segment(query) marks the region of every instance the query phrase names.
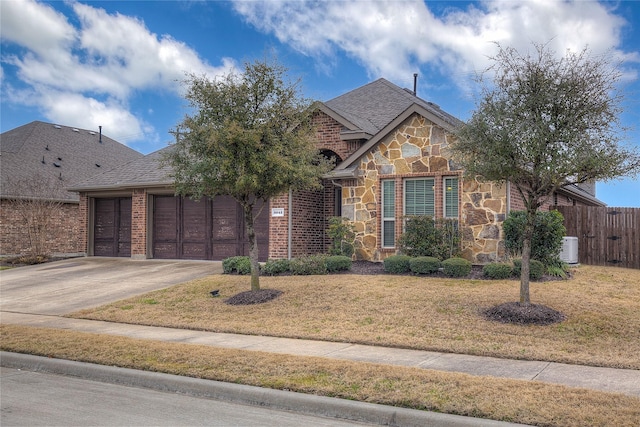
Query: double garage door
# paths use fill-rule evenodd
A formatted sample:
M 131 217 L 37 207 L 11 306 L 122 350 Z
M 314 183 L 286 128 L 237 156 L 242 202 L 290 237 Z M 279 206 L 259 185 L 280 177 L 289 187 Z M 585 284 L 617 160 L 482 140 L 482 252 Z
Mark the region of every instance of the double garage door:
M 245 230 L 242 208 L 234 199 L 228 196 L 218 196 L 213 199 L 206 198 L 196 201 L 186 198 L 170 196 L 153 196 L 153 209 L 150 228 L 146 232 L 151 234 L 151 254 L 153 258 L 164 259 L 197 259 L 220 260 L 232 256 L 249 254 L 249 246 Z M 131 256 L 131 198 L 110 198 L 108 199 L 96 199 L 95 210 L 94 254 L 98 256 Z M 268 254 L 268 214 L 266 206 L 254 221 L 261 261 L 266 261 Z

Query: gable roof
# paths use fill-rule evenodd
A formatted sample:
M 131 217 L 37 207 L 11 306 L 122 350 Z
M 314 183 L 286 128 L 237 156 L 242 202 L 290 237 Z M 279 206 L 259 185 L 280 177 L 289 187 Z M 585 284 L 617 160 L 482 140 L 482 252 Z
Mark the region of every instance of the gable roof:
M 68 188 L 71 191 L 110 190 L 115 190 L 137 188 L 162 187 L 173 186 L 174 180 L 169 176 L 172 171 L 171 167 L 160 163 L 164 153 L 173 147 L 169 146 L 132 161 L 118 168 L 101 173 L 81 182 L 75 184 Z
M 325 102 L 323 111 L 327 112 L 327 109 L 333 112 L 332 116 L 350 131 L 362 131 L 374 136 L 385 128 L 396 118 L 413 105 L 422 107 L 431 119 L 446 127 L 455 127 L 461 124 L 460 120 L 442 110 L 435 104 L 419 98 L 407 89 L 403 89 L 383 78 L 372 82 Z
M 98 131 L 74 128 L 39 121 L 35 121 L 0 134 L 0 196 L 4 198 L 18 197 L 54 199 L 64 201 L 75 201 L 79 199 L 78 194 L 67 191 L 65 187 L 75 182 L 85 180 L 106 170 L 110 170 L 144 156 L 142 154 L 110 138 Z M 45 179 L 62 185 L 44 185 L 34 189 L 26 189 L 22 186 L 13 184 L 29 180 L 35 176 L 41 176 Z
M 344 139 L 349 139 L 350 135 L 365 136 L 366 142 L 359 149 L 346 159 L 327 175 L 328 178 L 353 177 L 356 172 L 355 162 L 383 138 L 405 120 L 415 113 L 419 114 L 436 124 L 450 131 L 463 124 L 460 120 L 442 110 L 435 104 L 417 97 L 413 92 L 399 87 L 383 78 L 377 80 L 324 103 L 320 110 L 331 116 L 345 127 L 341 133 Z

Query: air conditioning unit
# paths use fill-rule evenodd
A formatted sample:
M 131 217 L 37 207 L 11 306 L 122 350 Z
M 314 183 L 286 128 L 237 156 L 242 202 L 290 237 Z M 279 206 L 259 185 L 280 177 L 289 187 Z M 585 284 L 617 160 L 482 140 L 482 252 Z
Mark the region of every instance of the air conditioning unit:
M 578 238 L 569 236 L 563 238 L 563 243 L 561 251 L 559 255 L 560 260 L 568 264 L 578 264 Z

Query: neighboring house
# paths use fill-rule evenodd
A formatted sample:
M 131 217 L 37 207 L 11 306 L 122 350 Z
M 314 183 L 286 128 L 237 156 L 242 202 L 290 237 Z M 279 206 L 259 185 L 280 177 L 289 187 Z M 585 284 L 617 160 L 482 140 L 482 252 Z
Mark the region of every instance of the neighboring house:
M 46 245 L 50 252 L 63 255 L 85 253 L 86 249 L 79 238 L 84 234 L 84 226 L 80 219 L 78 194 L 65 190 L 71 183 L 84 180 L 105 170 L 114 169 L 144 155 L 102 134 L 101 130 L 86 130 L 35 121 L 0 134 L 0 255 L 17 255 L 29 252 L 32 248 L 24 217 L 24 201 L 55 202 L 47 220 Z
M 318 148 L 328 157 L 336 159 L 336 168 L 323 178 L 323 191 L 294 192 L 271 199 L 257 220 L 261 260 L 293 257 L 326 252 L 328 243 L 325 232 L 328 217 L 343 216 L 353 221 L 357 233 L 356 258 L 377 261 L 397 252 L 397 239 L 402 234 L 403 216 L 421 214 L 458 219 L 463 235 L 463 255 L 474 262 L 483 263 L 501 259 L 505 256 L 502 234 L 502 223 L 510 209 L 522 209 L 522 201 L 509 184 L 486 183 L 464 179 L 462 172 L 450 159 L 446 149 L 454 137 L 452 132 L 461 122 L 438 107 L 382 78 L 324 103 L 318 103 L 314 119 L 317 126 Z M 80 211 L 84 214 L 86 251 L 90 255 L 113 255 L 140 258 L 178 258 L 219 259 L 248 253 L 241 210 L 232 198 L 224 197 L 196 201 L 175 196 L 169 169 L 160 167 L 161 150 L 113 171 L 105 173 L 73 186 L 71 190 L 80 192 Z M 572 187 L 555 194 L 551 203 L 561 205 L 571 204 L 602 205 L 589 188 Z M 103 233 L 104 216 L 119 229 Z

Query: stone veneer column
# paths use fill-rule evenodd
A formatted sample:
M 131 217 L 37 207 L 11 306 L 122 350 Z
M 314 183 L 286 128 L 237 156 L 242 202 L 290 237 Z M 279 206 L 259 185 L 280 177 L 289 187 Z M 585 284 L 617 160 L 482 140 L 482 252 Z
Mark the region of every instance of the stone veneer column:
M 131 259 L 147 259 L 147 204 L 148 200 L 147 191 L 144 189 L 134 189 L 132 195 L 131 251 Z
M 502 225 L 506 217 L 506 184 L 483 182 L 469 179 L 464 181 L 461 207 L 463 240 L 462 244 L 463 256 L 475 263 L 484 264 L 503 260 L 506 255 L 503 238 Z

